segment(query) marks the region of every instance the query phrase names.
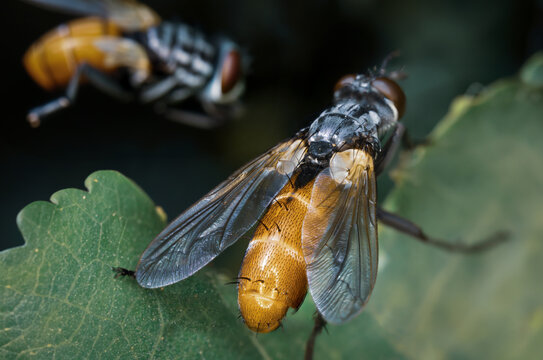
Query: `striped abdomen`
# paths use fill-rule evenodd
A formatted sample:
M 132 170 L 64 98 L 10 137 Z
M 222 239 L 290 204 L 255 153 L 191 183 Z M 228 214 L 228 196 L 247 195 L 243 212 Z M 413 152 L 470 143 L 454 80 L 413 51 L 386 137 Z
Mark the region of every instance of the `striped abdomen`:
M 119 64 L 108 64 L 105 52 L 96 45 L 96 40 L 105 37 L 120 37 L 121 33 L 118 27 L 113 23 L 100 18 L 89 17 L 75 20 L 60 26 L 46 34 L 30 47 L 24 56 L 23 62 L 28 73 L 40 86 L 48 90 L 60 87 L 66 86 L 80 64 L 86 63 L 102 71 L 112 71 Z
M 241 313 L 247 326 L 252 330 L 258 332 L 269 332 L 274 330 L 279 326 L 289 307 L 296 309 L 300 306 L 306 295 L 308 286 L 306 272 L 306 267 L 301 245 L 301 234 L 303 222 L 311 196 L 313 180 L 302 187 L 295 190 L 290 181 L 276 197 L 261 220 L 249 245 L 243 261 L 239 275 L 238 302 Z

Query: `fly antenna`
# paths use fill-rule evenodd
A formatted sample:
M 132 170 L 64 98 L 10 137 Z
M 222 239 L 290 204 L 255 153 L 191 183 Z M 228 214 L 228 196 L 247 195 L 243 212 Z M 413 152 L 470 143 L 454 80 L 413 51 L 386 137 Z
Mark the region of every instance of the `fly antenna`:
M 383 60 L 379 69 L 378 72 L 379 75 L 382 76 L 386 74 L 386 69 L 388 65 L 389 62 L 394 58 L 399 56 L 400 55 L 400 51 L 399 50 L 395 50 L 395 51 L 390 52 Z
M 402 66 L 399 70 L 395 70 L 390 72 L 388 75 L 389 78 L 396 81 L 405 79 L 408 76 L 406 71 L 405 70 L 405 66 Z

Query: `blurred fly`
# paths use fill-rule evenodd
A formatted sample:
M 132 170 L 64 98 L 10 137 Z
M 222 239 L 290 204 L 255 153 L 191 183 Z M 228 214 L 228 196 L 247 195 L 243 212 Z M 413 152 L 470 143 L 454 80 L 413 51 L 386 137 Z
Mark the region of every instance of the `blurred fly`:
M 79 86 L 84 81 L 90 83 L 107 94 L 124 101 L 136 100 L 142 103 L 155 103 L 155 108 L 168 119 L 197 127 L 208 128 L 221 124 L 225 120 L 236 115 L 239 109 L 239 99 L 244 89 L 244 72 L 247 60 L 237 44 L 225 37 L 208 37 L 199 31 L 183 23 L 162 21 L 153 10 L 134 0 L 24 0 L 30 3 L 60 11 L 88 16 L 68 22 L 46 34 L 29 48 L 23 59 L 26 70 L 39 85 L 46 90 L 65 89 L 65 95 L 31 110 L 28 115 L 29 123 L 35 127 L 39 125 L 42 118 L 72 105 L 76 98 Z M 181 110 L 173 106 L 193 96 L 200 102 L 205 114 Z
M 341 324 L 356 316 L 367 302 L 376 281 L 378 262 L 377 220 L 426 242 L 452 250 L 469 252 L 479 250 L 502 239 L 493 238 L 474 246 L 452 244 L 428 237 L 412 222 L 378 208 L 377 201 L 376 176 L 383 171 L 404 135 L 405 129 L 399 121 L 405 109 L 405 95 L 392 74 L 387 74 L 383 66 L 376 73 L 343 76 L 335 87 L 333 105 L 323 111 L 309 126 L 246 165 L 210 192 L 171 223 L 155 238 L 142 255 L 135 272 L 117 268 L 118 273 L 133 275 L 143 288 L 156 288 L 172 284 L 191 276 L 256 225 L 256 229 L 247 249 L 237 280 L 239 309 L 246 325 L 255 332 L 269 332 L 279 327 L 289 308 L 298 309 L 309 290 L 319 313 L 310 345 L 325 322 Z

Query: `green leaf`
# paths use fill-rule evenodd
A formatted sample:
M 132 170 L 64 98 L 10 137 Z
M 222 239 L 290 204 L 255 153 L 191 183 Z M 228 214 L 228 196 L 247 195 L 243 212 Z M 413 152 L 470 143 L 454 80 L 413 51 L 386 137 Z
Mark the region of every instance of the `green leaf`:
M 88 192 L 72 189 L 59 191 L 51 197 L 51 202 L 35 202 L 24 208 L 16 219 L 27 243 L 23 246 L 0 253 L 0 359 L 49 358 L 73 359 L 90 358 L 120 359 L 183 358 L 253 358 L 259 354 L 248 331 L 235 331 L 243 328 L 234 315 L 226 309 L 208 275 L 203 273 L 177 285 L 157 290 L 142 289 L 131 279 L 114 279 L 111 266 L 122 266 L 134 268 L 141 253 L 150 241 L 165 225 L 164 218 L 151 201 L 135 184 L 118 173 L 110 171 L 101 171 L 91 175 L 85 182 Z

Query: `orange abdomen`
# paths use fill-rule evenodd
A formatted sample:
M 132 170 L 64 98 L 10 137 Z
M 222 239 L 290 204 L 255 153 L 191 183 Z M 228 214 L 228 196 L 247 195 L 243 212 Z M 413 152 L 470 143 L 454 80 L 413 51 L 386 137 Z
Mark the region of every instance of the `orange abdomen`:
M 279 326 L 289 307 L 297 309 L 304 300 L 308 287 L 305 262 L 301 245 L 301 232 L 303 222 L 311 196 L 313 181 L 300 188 L 295 190 L 290 181 L 276 197 L 261 220 L 249 245 L 245 255 L 239 275 L 238 302 L 241 313 L 247 326 L 252 330 L 258 332 L 269 332 L 274 330 Z
M 35 43 L 29 49 L 24 56 L 23 60 L 25 68 L 32 78 L 42 87 L 49 90 L 67 85 L 79 64 L 86 63 L 102 71 L 109 71 L 114 70 L 111 65 L 106 63 L 104 53 L 95 45 L 95 41 L 103 36 L 116 37 L 121 35 L 120 29 L 113 23 L 100 18 L 89 17 L 75 20 L 60 26 L 44 35 Z

